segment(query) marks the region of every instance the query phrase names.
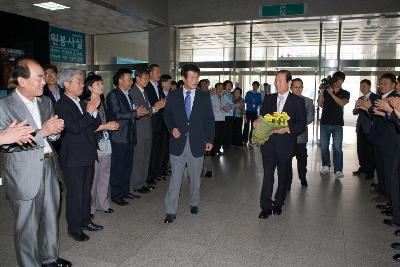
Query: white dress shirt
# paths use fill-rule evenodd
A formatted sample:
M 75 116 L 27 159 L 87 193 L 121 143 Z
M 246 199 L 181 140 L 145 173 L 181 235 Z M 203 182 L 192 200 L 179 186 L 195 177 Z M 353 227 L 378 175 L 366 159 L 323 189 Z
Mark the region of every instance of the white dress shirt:
M 42 123 L 39 110 L 37 103 L 37 99 L 35 96 L 32 101 L 31 101 L 26 98 L 16 89 L 16 92 L 17 94 L 26 106 L 32 117 L 38 129 L 41 129 L 42 127 Z M 47 138 L 43 138 L 44 140 L 44 153 L 48 153 L 52 152 L 51 146 L 49 144 L 46 139 Z
M 289 94 L 289 89 L 286 93 L 282 94 L 282 95 L 278 93 L 277 96 L 277 112 L 281 113 L 285 104 L 286 101 Z
M 394 90 L 391 90 L 391 91 L 387 93 L 382 95 L 382 99 L 386 99 Z
M 190 89 L 191 105 L 191 110 L 193 109 L 193 105 L 196 91 L 196 89 L 192 89 L 191 91 Z M 186 92 L 190 91 L 188 90 L 184 87 L 183 88 L 183 97 L 185 100 L 186 94 Z
M 150 81 L 153 86 L 157 96 L 158 101 L 159 100 L 161 100 L 159 95 L 158 88 L 158 84 L 154 82 L 151 80 Z

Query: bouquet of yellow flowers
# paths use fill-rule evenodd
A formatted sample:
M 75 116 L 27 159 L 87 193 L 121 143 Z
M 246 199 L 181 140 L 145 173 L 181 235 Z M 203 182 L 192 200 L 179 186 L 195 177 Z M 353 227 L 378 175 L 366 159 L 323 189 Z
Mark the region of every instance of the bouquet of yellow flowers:
M 272 114 L 267 114 L 264 116 L 260 116 L 255 122 L 261 127 L 254 128 L 252 133 L 252 137 L 251 139 L 253 144 L 264 144 L 269 138 L 273 133 L 274 131 L 288 126 L 288 122 L 290 118 L 286 112 L 278 113 L 279 112 L 275 112 L 271 115 Z

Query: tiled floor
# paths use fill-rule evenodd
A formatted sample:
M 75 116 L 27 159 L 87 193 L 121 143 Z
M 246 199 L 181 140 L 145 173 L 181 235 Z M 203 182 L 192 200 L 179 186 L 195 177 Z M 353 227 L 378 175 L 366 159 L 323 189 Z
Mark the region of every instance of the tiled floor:
M 202 199 L 199 215 L 191 215 L 189 209 L 189 190 L 186 178 L 182 189 L 180 205 L 176 221 L 168 226 L 163 223 L 164 214 L 163 201 L 167 183 L 159 184 L 154 192 L 134 201 L 127 207 L 114 207 L 115 214 L 96 214 L 95 222 L 105 226 L 105 230 L 95 233 L 90 233 L 91 241 L 79 243 L 67 237 L 66 231 L 65 214 L 61 216 L 60 231 L 61 256 L 73 261 L 74 266 L 364 266 L 398 266 L 391 258 L 396 252 L 388 245 L 397 240 L 393 234 L 395 228 L 382 224 L 383 217 L 371 201 L 372 196 L 368 190 L 368 182 L 351 175 L 351 171 L 357 167 L 355 146 L 348 142 L 344 147 L 345 177 L 340 180 L 319 175 L 320 154 L 318 148 L 309 146 L 309 188 L 301 188 L 296 177 L 282 214 L 265 220 L 258 220 L 259 199 L 262 177 L 261 157 L 258 148 L 231 149 L 227 154 L 214 160 L 216 175 L 212 178 L 203 178 L 201 191 Z M 0 266 L 16 266 L 12 232 L 12 216 L 2 188 L 0 190 Z

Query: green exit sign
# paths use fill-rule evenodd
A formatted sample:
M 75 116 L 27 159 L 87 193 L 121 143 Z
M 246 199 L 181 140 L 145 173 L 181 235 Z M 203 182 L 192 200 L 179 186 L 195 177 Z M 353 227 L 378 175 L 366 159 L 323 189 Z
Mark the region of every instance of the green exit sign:
M 269 5 L 265 5 L 261 7 L 261 16 L 264 17 L 288 16 L 295 15 L 304 15 L 305 13 L 305 4 L 303 3 L 297 3 L 295 4 L 287 4 Z

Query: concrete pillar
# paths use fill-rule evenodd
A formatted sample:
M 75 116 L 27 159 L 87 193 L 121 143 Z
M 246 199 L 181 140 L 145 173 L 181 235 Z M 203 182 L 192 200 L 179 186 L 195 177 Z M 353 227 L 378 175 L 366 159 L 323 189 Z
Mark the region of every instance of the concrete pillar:
M 160 28 L 149 29 L 149 64 L 156 64 L 160 66 L 161 72 L 163 74 L 167 74 L 174 75 L 174 67 L 175 45 L 175 33 L 174 28 L 170 27 L 158 27 Z

